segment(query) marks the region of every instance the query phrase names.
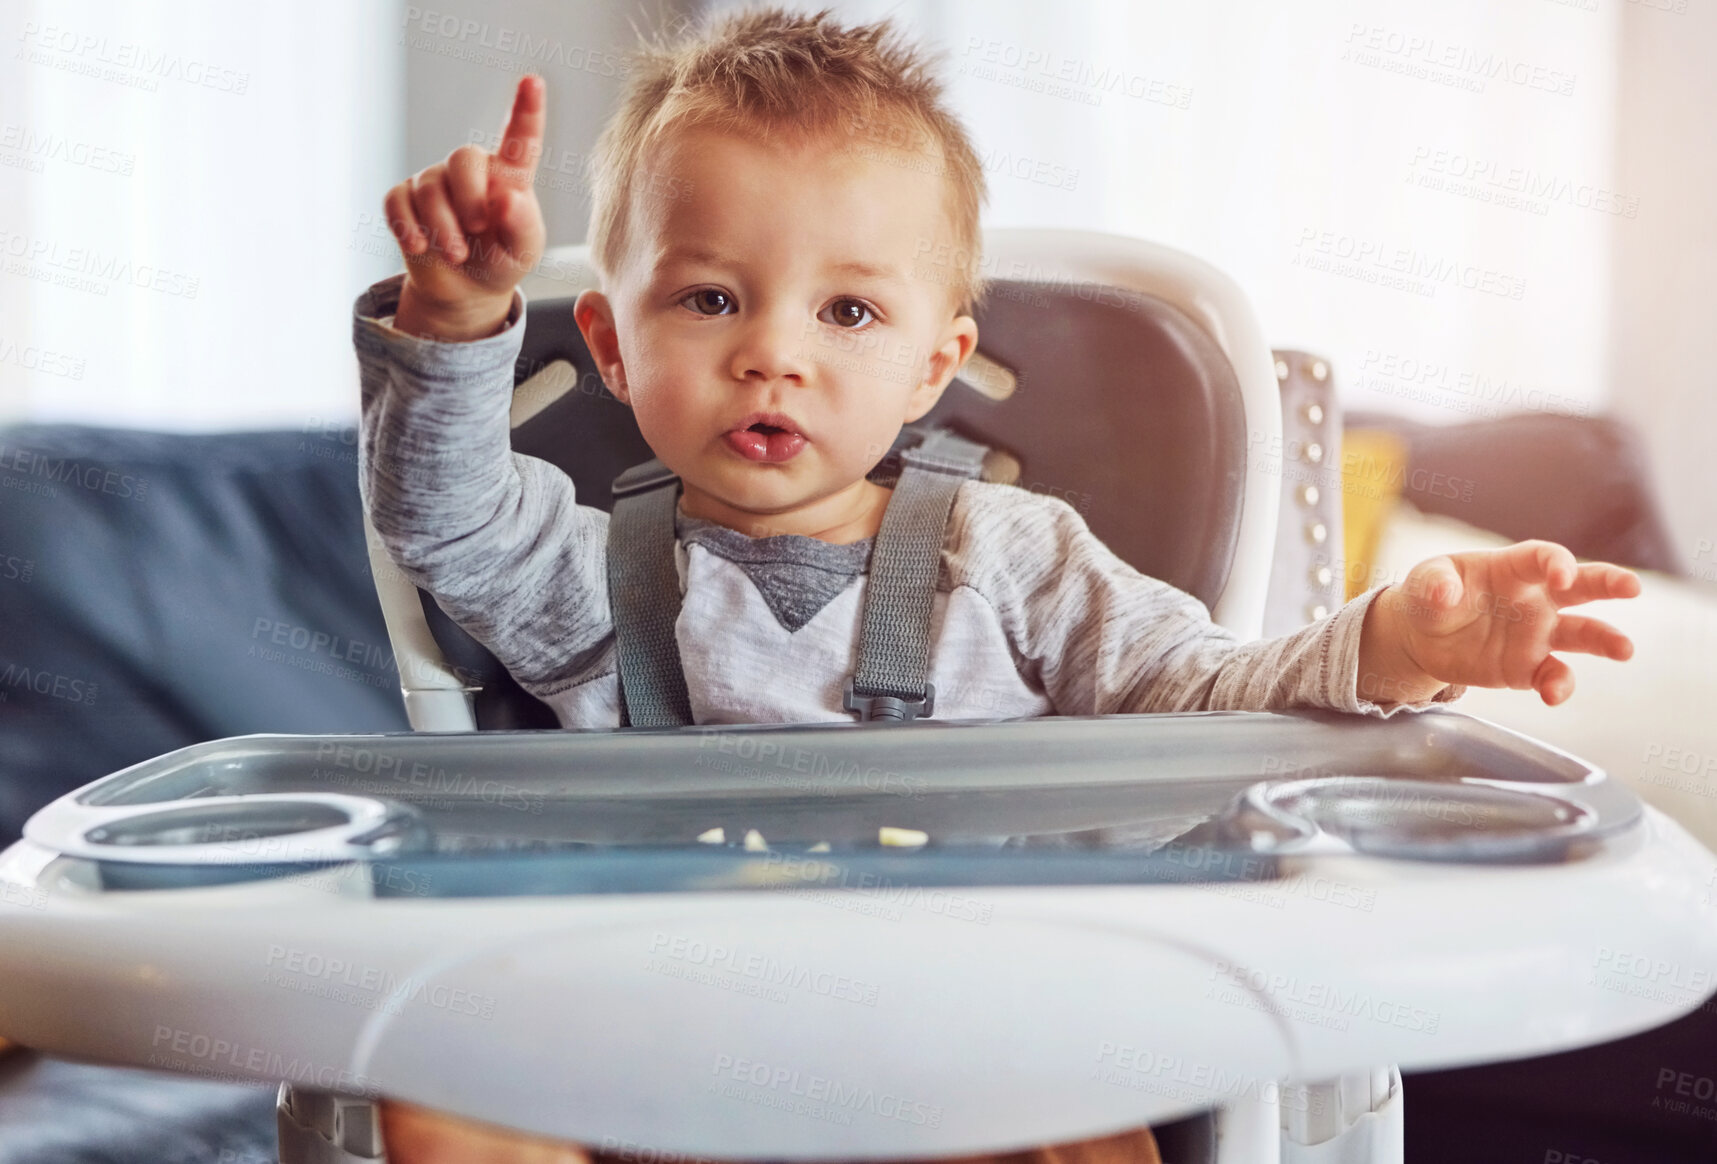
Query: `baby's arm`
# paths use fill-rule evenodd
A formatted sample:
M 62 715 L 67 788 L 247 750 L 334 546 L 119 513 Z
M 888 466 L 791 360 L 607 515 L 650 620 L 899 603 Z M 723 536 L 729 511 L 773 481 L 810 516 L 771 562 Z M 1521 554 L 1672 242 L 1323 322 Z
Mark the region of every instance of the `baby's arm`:
M 606 513 L 576 504 L 571 479 L 544 461 L 512 453 L 508 418 L 526 308 L 516 284 L 541 254 L 544 228 L 530 181 L 541 144 L 544 96 L 540 78 L 523 78 L 499 153 L 522 162 L 515 168 L 467 146 L 389 192 L 386 205 L 408 268 L 358 297 L 353 326 L 361 373 L 360 489 L 376 533 L 404 573 L 491 650 L 528 689 L 537 690 L 585 670 L 611 638 L 605 575 Z
M 1447 685 L 1408 705 L 1366 698 L 1357 689 L 1360 639 L 1366 612 L 1379 590 L 1356 598 L 1330 617 L 1277 639 L 1244 642 L 1211 620 L 1204 604 L 1173 586 L 1135 571 L 1096 537 L 1072 507 L 1056 498 L 1022 494 L 1005 486 L 975 484 L 962 488 L 961 501 L 971 513 L 956 536 L 972 543 L 953 547 L 957 558 L 971 563 L 972 584 L 995 606 L 1024 675 L 1040 685 L 1060 715 L 1213 710 L 1271 710 L 1307 706 L 1377 715 L 1457 698 L 1465 688 Z

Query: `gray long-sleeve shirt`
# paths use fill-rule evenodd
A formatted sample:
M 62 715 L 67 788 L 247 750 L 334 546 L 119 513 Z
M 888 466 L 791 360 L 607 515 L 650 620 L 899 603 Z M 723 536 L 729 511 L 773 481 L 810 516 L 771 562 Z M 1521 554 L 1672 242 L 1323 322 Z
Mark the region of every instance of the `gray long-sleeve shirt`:
M 578 503 L 570 477 L 542 460 L 512 452 L 508 418 L 527 305 L 519 292 L 501 334 L 469 343 L 446 343 L 414 337 L 390 327 L 404 277 L 398 274 L 369 288 L 354 304 L 354 340 L 361 368 L 360 486 L 372 523 L 396 563 L 569 727 L 619 727 L 619 689 L 606 584 L 607 513 Z M 1008 485 L 971 481 L 960 486 L 949 520 L 933 607 L 931 669 L 938 719 L 983 718 L 1310 706 L 1383 716 L 1457 698 L 1465 688 L 1447 687 L 1428 703 L 1384 707 L 1359 697 L 1356 687 L 1361 622 L 1381 587 L 1355 598 L 1332 615 L 1281 638 L 1246 642 L 1214 623 L 1198 599 L 1130 567 L 1099 541 L 1067 502 Z M 682 514 L 676 522 L 683 599 L 675 630 L 696 723 L 851 721 L 840 695 L 856 656 L 871 539 L 842 545 L 796 535 L 757 538 Z

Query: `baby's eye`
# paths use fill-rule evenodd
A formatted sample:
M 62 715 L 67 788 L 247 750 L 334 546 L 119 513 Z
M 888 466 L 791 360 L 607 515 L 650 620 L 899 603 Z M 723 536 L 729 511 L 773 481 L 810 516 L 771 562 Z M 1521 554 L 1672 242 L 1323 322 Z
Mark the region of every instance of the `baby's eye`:
M 704 288 L 690 294 L 680 302 L 695 312 L 705 315 L 718 315 L 729 314 L 733 305 L 731 297 L 723 291 L 712 288 Z
M 818 316 L 824 321 L 845 328 L 854 328 L 862 326 L 875 317 L 868 305 L 858 299 L 844 298 L 835 301 Z

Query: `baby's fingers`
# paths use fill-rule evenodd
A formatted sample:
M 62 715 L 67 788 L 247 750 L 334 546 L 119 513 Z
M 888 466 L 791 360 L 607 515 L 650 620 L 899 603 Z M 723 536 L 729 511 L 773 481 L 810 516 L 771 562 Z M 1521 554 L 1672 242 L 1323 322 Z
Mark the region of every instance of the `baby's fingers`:
M 1634 652 L 1634 646 L 1628 637 L 1612 626 L 1598 619 L 1578 615 L 1560 614 L 1548 645 L 1551 650 L 1574 651 L 1626 661 Z
M 492 168 L 497 184 L 519 190 L 529 190 L 532 185 L 537 165 L 541 157 L 546 116 L 546 84 L 541 77 L 532 74 L 521 77 L 515 93 L 515 100 Z
M 1502 551 L 1513 556 L 1512 564 L 1518 576 L 1528 583 L 1543 581 L 1553 590 L 1563 589 L 1574 584 L 1578 575 L 1578 564 L 1572 552 L 1560 544 L 1540 539 L 1520 542 Z
M 457 216 L 466 234 L 481 234 L 489 228 L 486 219 L 486 200 L 488 181 L 488 155 L 476 146 L 467 144 L 453 151 L 446 162 L 446 181 L 447 191 Z
M 439 165 L 430 167 L 413 178 L 412 183 L 411 203 L 419 222 L 427 231 L 431 249 L 442 253 L 454 265 L 461 265 L 467 256 L 463 233 L 445 186 L 444 167 Z
M 1532 681 L 1533 688 L 1538 691 L 1545 704 L 1554 706 L 1567 700 L 1573 693 L 1575 686 L 1575 677 L 1570 667 L 1562 660 L 1553 655 L 1547 655 L 1535 671 Z
M 1570 605 L 1611 598 L 1628 598 L 1637 596 L 1642 590 L 1639 576 L 1626 568 L 1603 562 L 1590 562 L 1579 566 L 1576 578 L 1572 585 L 1564 589 L 1552 589 L 1551 596 L 1558 605 Z
M 420 224 L 412 207 L 409 181 L 391 187 L 384 200 L 384 212 L 389 226 L 405 253 L 410 255 L 422 253 L 427 248 L 427 235 Z

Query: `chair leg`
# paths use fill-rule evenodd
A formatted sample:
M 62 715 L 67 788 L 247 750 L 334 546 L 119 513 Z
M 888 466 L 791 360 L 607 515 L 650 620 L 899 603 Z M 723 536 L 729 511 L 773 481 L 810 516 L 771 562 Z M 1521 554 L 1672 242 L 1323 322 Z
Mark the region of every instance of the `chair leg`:
M 370 1100 L 322 1092 L 310 1091 L 282 1083 L 277 1103 L 277 1121 L 280 1164 L 382 1164 L 386 1159 L 377 1104 Z
M 1392 1066 L 1344 1074 L 1334 1079 L 1284 1088 L 1280 1164 L 1401 1164 L 1404 1159 L 1404 1096 L 1399 1070 Z M 1290 1102 L 1285 1094 L 1295 1094 L 1296 1102 Z

